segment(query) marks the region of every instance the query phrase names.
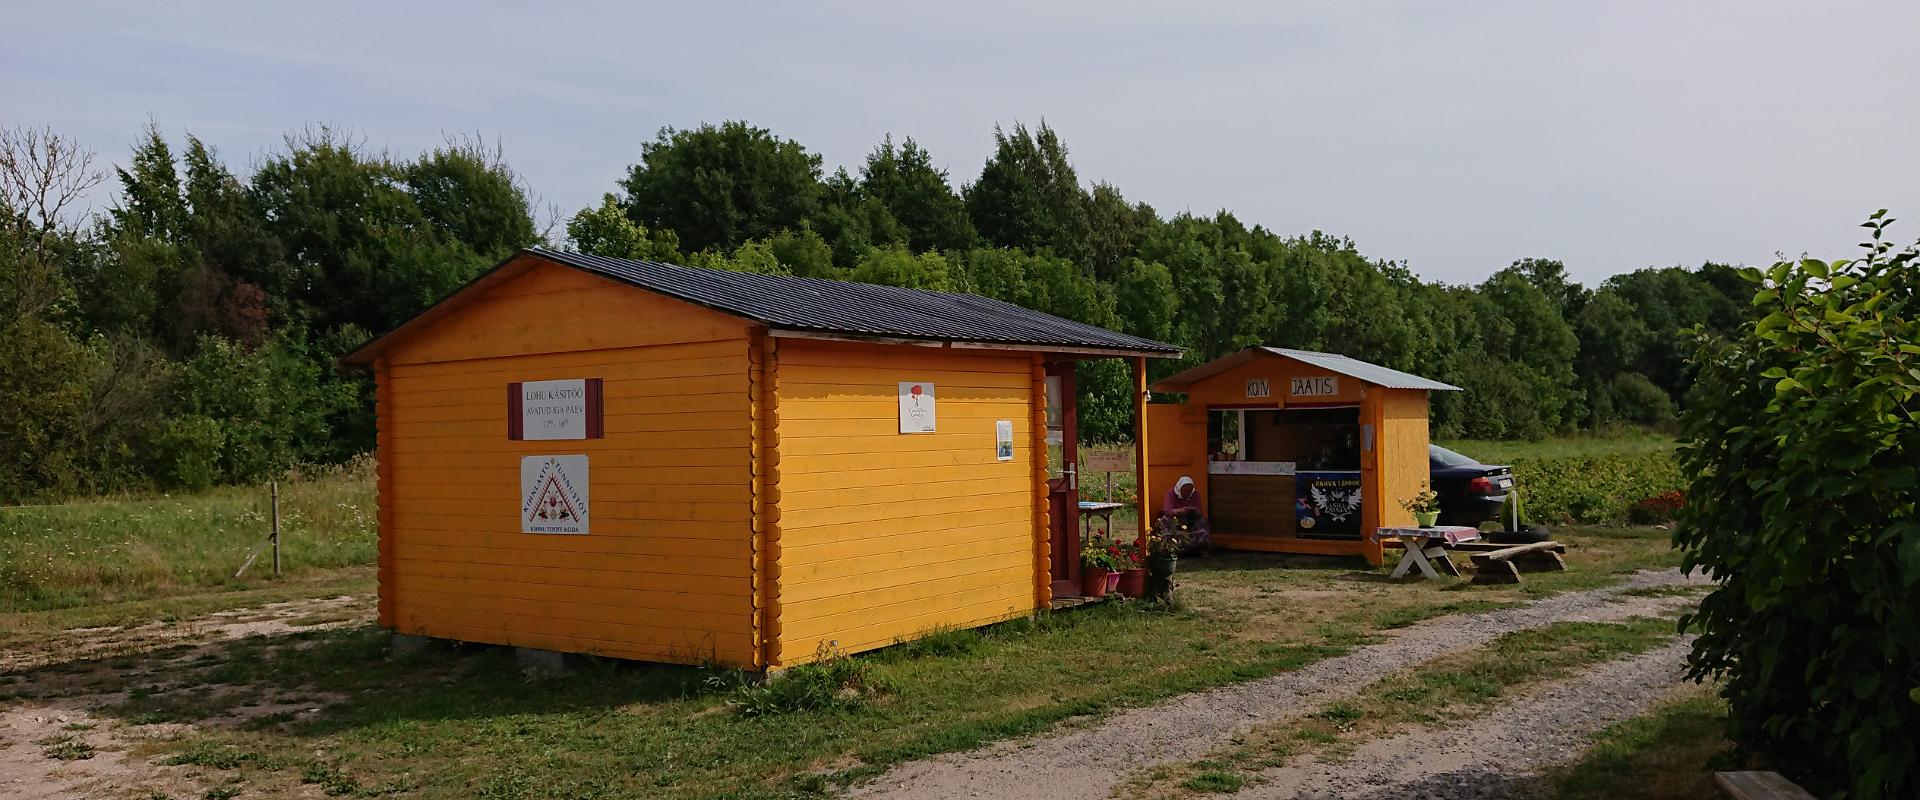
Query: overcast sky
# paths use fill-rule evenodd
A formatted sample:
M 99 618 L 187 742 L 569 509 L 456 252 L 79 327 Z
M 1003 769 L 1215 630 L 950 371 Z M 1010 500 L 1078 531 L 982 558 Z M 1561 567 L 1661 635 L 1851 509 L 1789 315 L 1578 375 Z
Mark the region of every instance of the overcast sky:
M 1472 283 L 1520 256 L 1560 258 L 1583 283 L 1649 265 L 1771 261 L 1776 252 L 1850 257 L 1864 215 L 1883 205 L 1907 220 L 1920 214 L 1920 74 L 1911 49 L 1920 31 L 1920 2 L 1441 2 L 1065 3 L 815 4 L 595 4 L 377 3 L 4 3 L 0 50 L 0 125 L 52 126 L 121 163 L 149 117 L 175 141 L 190 130 L 239 169 L 278 146 L 284 132 L 320 121 L 359 132 L 370 143 L 408 156 L 455 133 L 478 131 L 503 143 L 509 160 L 541 198 L 569 214 L 609 191 L 658 128 L 742 118 L 801 142 L 833 166 L 855 166 L 885 133 L 917 138 L 960 184 L 979 174 L 996 123 L 1048 121 L 1064 136 L 1083 181 L 1106 180 L 1165 214 L 1227 210 L 1286 235 L 1318 229 L 1353 237 L 1368 256 L 1403 260 L 1426 278 Z

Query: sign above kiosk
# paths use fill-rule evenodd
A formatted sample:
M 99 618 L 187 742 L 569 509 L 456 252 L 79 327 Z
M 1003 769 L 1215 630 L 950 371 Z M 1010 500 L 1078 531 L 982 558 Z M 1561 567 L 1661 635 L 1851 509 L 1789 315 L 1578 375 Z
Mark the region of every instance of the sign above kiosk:
M 1290 388 L 1289 395 L 1295 397 L 1311 397 L 1334 396 L 1339 395 L 1338 378 L 1334 376 L 1310 376 L 1308 377 L 1295 377 L 1290 380 Z

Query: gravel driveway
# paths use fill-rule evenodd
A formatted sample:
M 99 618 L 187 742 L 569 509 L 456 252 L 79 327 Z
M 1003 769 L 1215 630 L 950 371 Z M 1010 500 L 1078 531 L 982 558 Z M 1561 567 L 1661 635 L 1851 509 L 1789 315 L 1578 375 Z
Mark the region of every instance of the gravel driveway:
M 1263 800 L 1400 799 L 1532 798 L 1531 776 L 1582 751 L 1596 732 L 1614 723 L 1632 717 L 1678 689 L 1692 637 L 1684 637 L 1665 647 L 1602 665 L 1510 703 L 1491 714 L 1443 731 L 1417 731 L 1364 743 L 1349 757 L 1333 763 L 1314 760 L 1262 772 L 1262 781 L 1233 797 Z
M 1256 726 L 1303 714 L 1354 693 L 1377 678 L 1450 652 L 1479 646 L 1505 634 L 1564 621 L 1620 621 L 1631 617 L 1663 614 L 1694 601 L 1688 597 L 1625 595 L 1629 589 L 1700 582 L 1700 578 L 1669 571 L 1637 573 L 1621 586 L 1562 594 L 1524 606 L 1478 614 L 1446 616 L 1391 633 L 1385 641 L 1267 678 L 1185 695 L 1156 705 L 1122 711 L 1089 726 L 996 745 L 968 753 L 944 755 L 902 765 L 849 792 L 854 798 L 911 798 L 989 797 L 1010 800 L 1102 800 L 1130 773 L 1160 765 L 1197 759 Z

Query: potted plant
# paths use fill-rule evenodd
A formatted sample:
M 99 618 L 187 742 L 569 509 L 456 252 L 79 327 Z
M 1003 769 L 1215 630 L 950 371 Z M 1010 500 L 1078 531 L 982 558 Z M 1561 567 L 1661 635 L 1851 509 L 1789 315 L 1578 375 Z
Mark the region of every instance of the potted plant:
M 1089 598 L 1103 597 L 1109 589 L 1109 575 L 1117 572 L 1124 567 L 1110 543 L 1105 537 L 1096 536 L 1088 539 L 1083 545 L 1081 553 L 1082 576 L 1081 585 L 1082 595 Z
M 1189 545 L 1191 534 L 1184 522 L 1174 515 L 1166 515 L 1157 519 L 1149 536 L 1145 563 L 1148 575 L 1146 597 L 1170 603 L 1173 584 L 1172 576 L 1176 570 L 1180 552 Z
M 1439 497 L 1430 487 L 1428 483 L 1423 482 L 1422 489 L 1411 498 L 1400 501 L 1401 506 L 1412 513 L 1420 527 L 1430 528 L 1435 526 L 1440 512 Z

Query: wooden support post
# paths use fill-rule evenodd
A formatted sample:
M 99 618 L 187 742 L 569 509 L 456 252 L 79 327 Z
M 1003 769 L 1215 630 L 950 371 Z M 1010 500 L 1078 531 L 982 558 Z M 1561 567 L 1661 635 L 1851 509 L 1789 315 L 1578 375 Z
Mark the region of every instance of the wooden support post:
M 1136 356 L 1131 359 L 1133 386 L 1133 404 L 1136 423 L 1135 440 L 1136 499 L 1135 506 L 1138 528 L 1137 545 L 1145 548 L 1151 528 L 1151 522 L 1149 518 L 1150 500 L 1148 490 L 1148 430 L 1146 419 L 1148 398 L 1146 360 L 1144 356 Z
M 270 483 L 271 503 L 271 527 L 272 559 L 273 571 L 276 576 L 281 575 L 282 571 L 280 540 L 280 507 L 277 480 Z

